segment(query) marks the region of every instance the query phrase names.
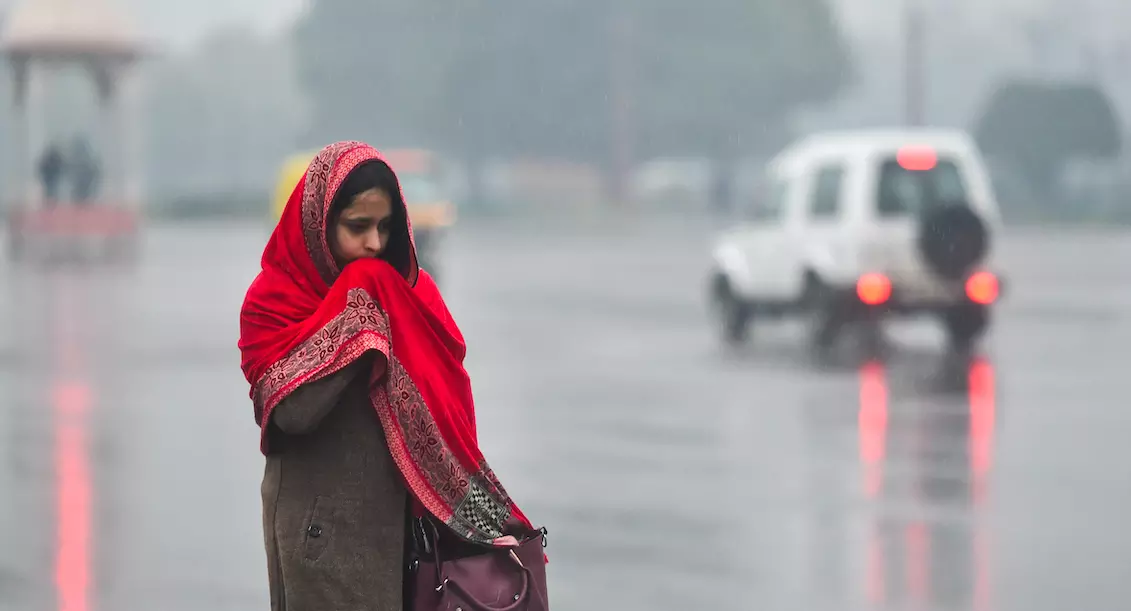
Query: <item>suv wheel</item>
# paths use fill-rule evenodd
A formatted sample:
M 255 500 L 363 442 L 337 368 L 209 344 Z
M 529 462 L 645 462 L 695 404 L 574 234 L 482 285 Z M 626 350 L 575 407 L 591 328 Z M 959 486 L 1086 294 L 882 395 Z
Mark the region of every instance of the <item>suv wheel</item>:
M 943 312 L 943 321 L 951 346 L 957 350 L 967 350 L 983 335 L 989 324 L 989 311 L 987 307 L 976 305 L 962 305 L 953 307 Z
M 834 298 L 833 292 L 822 282 L 814 276 L 809 276 L 806 281 L 806 285 L 803 301 L 805 309 L 809 315 L 809 327 L 810 347 L 819 351 L 826 351 L 832 349 L 840 336 L 847 322 L 847 317 L 843 307 Z
M 742 344 L 748 340 L 751 317 L 751 308 L 734 295 L 726 278 L 720 274 L 715 276 L 711 289 L 711 299 L 714 316 L 718 325 L 721 338 L 725 343 L 732 346 Z

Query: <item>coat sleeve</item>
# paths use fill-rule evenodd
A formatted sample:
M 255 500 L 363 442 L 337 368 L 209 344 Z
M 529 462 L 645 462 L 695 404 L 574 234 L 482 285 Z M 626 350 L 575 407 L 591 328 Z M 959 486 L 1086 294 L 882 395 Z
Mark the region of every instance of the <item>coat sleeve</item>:
M 372 355 L 366 355 L 329 376 L 301 385 L 280 402 L 271 413 L 272 422 L 284 433 L 295 435 L 312 433 L 338 403 L 345 389 L 360 376 L 370 375 L 374 362 Z

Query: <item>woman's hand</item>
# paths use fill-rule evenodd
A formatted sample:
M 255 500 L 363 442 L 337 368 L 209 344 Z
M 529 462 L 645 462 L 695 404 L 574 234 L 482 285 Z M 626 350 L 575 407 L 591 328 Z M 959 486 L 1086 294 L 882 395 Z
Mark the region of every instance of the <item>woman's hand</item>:
M 493 545 L 501 547 L 518 547 L 519 543 L 515 536 L 507 535 L 496 539 L 492 541 Z

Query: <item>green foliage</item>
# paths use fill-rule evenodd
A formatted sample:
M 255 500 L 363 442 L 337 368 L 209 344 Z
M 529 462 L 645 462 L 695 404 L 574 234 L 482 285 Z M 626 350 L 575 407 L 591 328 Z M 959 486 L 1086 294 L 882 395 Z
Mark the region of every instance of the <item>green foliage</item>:
M 453 59 L 446 84 L 446 120 L 440 123 L 451 128 L 452 147 L 466 154 L 537 154 L 579 159 L 599 154 L 608 146 L 608 43 L 601 0 L 481 0 L 463 4 L 465 16 L 459 35 L 459 51 Z
M 331 140 L 361 139 L 383 146 L 432 144 L 432 125 L 443 109 L 443 87 L 449 64 L 454 53 L 453 40 L 458 13 L 450 8 L 451 3 L 443 0 L 318 0 L 295 28 L 294 39 L 299 79 L 312 105 L 313 129 L 305 145 L 317 146 Z
M 644 150 L 660 154 L 694 152 L 712 155 L 732 153 L 758 148 L 757 139 L 799 106 L 827 101 L 846 83 L 849 74 L 846 48 L 824 0 L 763 0 L 739 3 L 729 0 L 702 0 L 694 4 L 672 0 L 639 1 L 635 5 L 642 62 L 639 102 Z
M 301 79 L 315 107 L 315 139 L 362 138 L 381 144 L 440 146 L 467 155 L 535 154 L 606 162 L 618 118 L 614 109 L 620 100 L 629 102 L 637 154 L 692 153 L 719 155 L 752 148 L 766 125 L 777 127 L 793 108 L 830 99 L 845 84 L 848 72 L 847 52 L 825 0 L 704 0 L 694 3 L 666 0 L 462 0 L 458 3 L 436 0 L 317 0 L 295 31 Z
M 296 135 L 307 120 L 301 94 L 295 80 L 287 41 L 258 37 L 248 29 L 232 28 L 216 31 L 189 54 L 164 56 L 140 66 L 147 78 L 143 133 L 147 138 L 144 161 L 149 191 L 156 194 L 194 192 L 198 190 L 240 190 L 273 184 L 279 162 L 296 148 Z
M 995 91 L 974 129 L 975 138 L 984 152 L 1016 167 L 1033 186 L 1047 193 L 1055 190 L 1056 181 L 1066 164 L 1073 159 L 1109 159 L 1118 156 L 1122 147 L 1121 124 L 1111 103 L 1104 91 L 1096 85 L 1015 80 L 1007 83 Z

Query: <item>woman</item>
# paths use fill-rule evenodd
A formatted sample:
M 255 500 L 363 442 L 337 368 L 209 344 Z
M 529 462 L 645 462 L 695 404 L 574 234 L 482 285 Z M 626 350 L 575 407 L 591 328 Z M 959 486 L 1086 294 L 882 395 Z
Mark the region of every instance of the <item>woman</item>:
M 396 176 L 375 149 L 358 142 L 341 142 L 322 149 L 295 188 L 261 258 L 262 270 L 250 286 L 241 313 L 240 349 L 267 464 L 262 487 L 264 530 L 274 611 L 401 610 L 409 516 L 429 514 L 464 540 L 506 546 L 517 543 L 509 528 L 531 526 L 496 479 L 478 448 L 470 383 L 462 363 L 465 353 L 464 341 L 429 275 L 418 267 L 409 219 Z

